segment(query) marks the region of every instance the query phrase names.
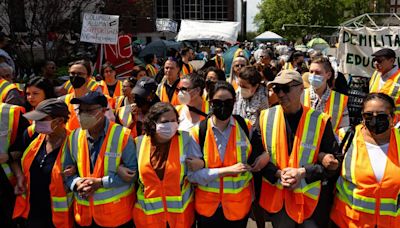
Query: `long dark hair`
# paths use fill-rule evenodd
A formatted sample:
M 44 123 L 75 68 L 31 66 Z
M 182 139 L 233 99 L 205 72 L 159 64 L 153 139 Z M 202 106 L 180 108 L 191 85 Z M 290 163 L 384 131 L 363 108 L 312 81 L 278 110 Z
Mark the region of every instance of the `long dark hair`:
M 38 88 L 44 91 L 45 97 L 45 99 L 54 98 L 56 97 L 54 90 L 54 87 L 51 81 L 43 77 L 32 77 L 25 86 L 24 91 L 25 96 L 25 100 L 27 100 L 26 97 L 26 94 L 27 88 L 33 86 Z M 33 108 L 28 101 L 26 101 L 25 104 L 25 106 L 26 110 L 30 110 Z

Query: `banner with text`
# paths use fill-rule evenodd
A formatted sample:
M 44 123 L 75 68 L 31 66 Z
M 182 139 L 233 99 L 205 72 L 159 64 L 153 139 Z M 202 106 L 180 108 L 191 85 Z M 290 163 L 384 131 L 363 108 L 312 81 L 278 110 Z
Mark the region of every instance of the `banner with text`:
M 392 49 L 398 54 L 400 50 L 400 27 L 384 27 L 376 29 L 366 27 L 360 28 L 347 28 L 345 27 L 341 29 L 339 37 L 338 57 L 339 63 L 339 71 L 345 74 L 350 74 L 358 76 L 369 77 L 373 74 L 374 68 L 371 55 L 375 52 L 383 48 L 388 48 Z M 398 56 L 395 62 L 398 66 L 400 62 L 400 56 Z
M 80 41 L 85 42 L 101 44 L 117 44 L 118 40 L 119 16 L 115 15 L 95 14 L 85 13 L 83 17 L 83 21 L 81 34 Z

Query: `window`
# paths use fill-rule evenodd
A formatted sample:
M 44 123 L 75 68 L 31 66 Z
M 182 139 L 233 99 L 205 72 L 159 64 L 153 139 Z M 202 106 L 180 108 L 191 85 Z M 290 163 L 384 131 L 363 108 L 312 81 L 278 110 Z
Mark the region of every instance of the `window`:
M 160 18 L 168 18 L 168 0 L 156 0 L 156 5 L 157 17 Z
M 391 6 L 396 5 L 396 0 L 391 0 L 390 3 Z

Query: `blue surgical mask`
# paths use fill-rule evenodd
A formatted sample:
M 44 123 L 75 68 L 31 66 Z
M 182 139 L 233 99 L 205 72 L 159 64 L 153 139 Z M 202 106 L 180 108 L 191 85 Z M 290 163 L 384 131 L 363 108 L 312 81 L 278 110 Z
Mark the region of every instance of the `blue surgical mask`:
M 311 86 L 317 89 L 321 87 L 324 83 L 324 77 L 320 75 L 314 74 L 310 74 L 308 79 Z

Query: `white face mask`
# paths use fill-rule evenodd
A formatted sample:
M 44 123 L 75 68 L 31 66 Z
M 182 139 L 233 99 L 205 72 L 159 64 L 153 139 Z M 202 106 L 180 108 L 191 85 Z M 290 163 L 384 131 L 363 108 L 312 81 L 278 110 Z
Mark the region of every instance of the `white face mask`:
M 54 129 L 52 127 L 52 122 L 55 120 L 51 120 L 49 121 L 34 121 L 35 127 L 35 131 L 40 134 L 50 134 L 54 132 Z
M 252 97 L 253 95 L 250 89 L 240 87 L 240 93 L 242 96 L 242 97 L 246 99 Z
M 308 79 L 310 84 L 313 87 L 317 89 L 321 87 L 324 83 L 324 77 L 320 75 L 312 74 L 310 74 Z
M 184 91 L 186 92 L 180 91 L 179 91 L 178 95 L 178 99 L 180 103 L 181 104 L 186 105 L 190 102 L 191 98 L 190 94 L 188 93 L 190 92 Z
M 156 123 L 156 133 L 160 139 L 167 141 L 171 139 L 176 133 L 178 128 L 178 123 L 176 122 L 168 122 L 164 123 Z
M 102 119 L 98 117 L 98 114 L 93 115 L 85 112 L 86 113 L 83 113 L 79 114 L 79 121 L 82 129 L 90 129 L 94 127 L 98 122 L 98 121 Z

